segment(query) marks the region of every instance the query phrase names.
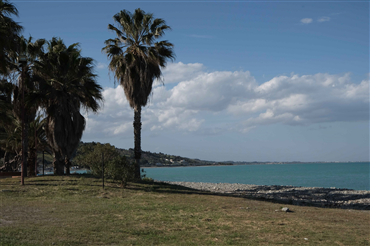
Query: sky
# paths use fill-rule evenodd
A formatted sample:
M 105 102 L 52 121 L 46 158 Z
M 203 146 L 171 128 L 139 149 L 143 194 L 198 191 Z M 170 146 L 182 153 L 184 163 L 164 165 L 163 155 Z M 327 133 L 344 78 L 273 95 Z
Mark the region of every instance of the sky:
M 124 9 L 132 12 L 138 7 L 164 20 L 172 29 L 160 40 L 167 40 L 174 44 L 176 59 L 163 70 L 163 83 L 155 80 L 149 104 L 142 110 L 142 150 L 216 161 L 369 161 L 369 1 L 363 1 L 70 1 L 64 0 L 54 1 L 12 0 L 19 11 L 19 18 L 13 18 L 24 26 L 24 35 L 49 40 L 53 37 L 61 37 L 67 45 L 79 42 L 83 56 L 94 58 L 99 82 L 104 89 L 104 105 L 98 114 L 84 112 L 87 122 L 82 141 L 108 143 L 120 148 L 133 148 L 133 110 L 129 107 L 122 88 L 114 82 L 113 75 L 109 76 L 107 55 L 101 52 L 105 40 L 116 36 L 107 29 L 108 24 L 114 24 L 112 16 Z

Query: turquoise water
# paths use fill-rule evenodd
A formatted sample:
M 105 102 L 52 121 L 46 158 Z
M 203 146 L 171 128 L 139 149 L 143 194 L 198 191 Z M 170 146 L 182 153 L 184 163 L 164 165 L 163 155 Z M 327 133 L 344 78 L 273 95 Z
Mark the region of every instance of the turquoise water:
M 369 183 L 369 170 L 370 162 L 364 163 L 323 163 L 301 164 L 284 164 L 260 165 L 215 166 L 185 167 L 171 167 L 149 168 L 144 168 L 147 176 L 156 180 L 167 181 L 209 182 L 214 183 L 237 183 L 263 185 L 288 185 L 308 187 L 328 187 L 345 188 L 359 190 L 370 190 Z

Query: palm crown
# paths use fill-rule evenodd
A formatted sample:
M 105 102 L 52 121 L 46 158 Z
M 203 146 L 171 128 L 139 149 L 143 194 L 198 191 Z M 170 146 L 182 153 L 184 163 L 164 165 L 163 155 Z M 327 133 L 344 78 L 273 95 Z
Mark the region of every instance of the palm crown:
M 115 79 L 123 86 L 127 100 L 132 108 L 146 105 L 150 94 L 152 90 L 152 86 L 154 79 L 160 79 L 161 75 L 161 68 L 165 67 L 168 59 L 174 60 L 173 45 L 166 40 L 153 43 L 154 41 L 164 35 L 165 30 L 171 29 L 163 19 L 158 18 L 154 19 L 153 14 L 147 13 L 140 9 L 136 9 L 133 14 L 128 11 L 123 10 L 112 17 L 119 27 L 109 24 L 108 28 L 116 33 L 117 37 L 114 39 L 109 39 L 105 41 L 106 46 L 103 49 L 111 60 L 109 66 L 110 71 L 114 74 Z

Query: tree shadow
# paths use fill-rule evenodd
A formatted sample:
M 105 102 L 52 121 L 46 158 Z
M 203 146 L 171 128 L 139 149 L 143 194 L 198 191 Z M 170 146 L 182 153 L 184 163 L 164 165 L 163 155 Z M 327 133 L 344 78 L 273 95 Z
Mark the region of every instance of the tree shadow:
M 169 184 L 161 182 L 142 182 L 138 183 L 133 183 L 126 189 L 137 190 L 148 192 L 182 194 L 192 194 L 217 196 L 238 197 L 254 200 L 265 201 L 282 204 L 288 204 L 302 206 L 309 206 L 325 208 L 338 208 L 345 209 L 370 210 L 370 192 L 364 192 L 345 189 L 340 189 L 300 187 L 287 188 L 283 186 L 257 186 L 251 189 L 240 190 L 224 193 L 215 191 L 199 190 L 173 184 Z M 139 184 L 149 184 L 149 186 L 143 186 Z M 367 199 L 367 202 L 366 202 L 361 199 Z
M 359 191 L 344 189 L 318 188 L 302 187 L 270 186 L 252 186 L 250 189 L 238 190 L 231 192 L 223 192 L 204 190 L 199 190 L 178 185 L 155 181 L 152 182 L 144 181 L 138 182 L 130 182 L 124 189 L 148 192 L 164 193 L 169 194 L 188 194 L 234 197 L 240 197 L 246 199 L 253 200 L 266 201 L 275 203 L 329 208 L 354 209 L 359 210 L 370 210 L 370 191 Z M 61 176 L 58 177 L 71 177 L 74 179 L 66 180 L 52 179 L 51 177 L 46 179 L 38 178 L 27 180 L 26 185 L 37 186 L 60 186 L 61 181 L 71 186 L 76 185 L 92 187 L 102 187 L 102 180 L 90 174 L 75 174 L 77 175 Z M 105 185 L 106 189 L 123 189 L 117 182 L 110 180 L 106 180 Z M 89 179 L 88 183 L 80 182 L 82 178 Z M 1 183 L 4 187 L 8 185 L 14 185 L 13 181 L 12 183 Z M 90 179 L 94 179 L 92 183 Z

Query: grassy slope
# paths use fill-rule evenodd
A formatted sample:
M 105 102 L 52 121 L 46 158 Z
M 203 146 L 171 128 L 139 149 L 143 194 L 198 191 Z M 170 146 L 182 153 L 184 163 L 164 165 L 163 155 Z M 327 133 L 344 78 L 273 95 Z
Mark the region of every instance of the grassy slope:
M 0 179 L 0 245 L 73 245 L 369 245 L 370 211 L 361 211 L 307 207 L 289 206 L 293 213 L 275 212 L 285 205 L 269 202 L 250 200 L 242 198 L 222 196 L 163 184 L 130 184 L 127 189 L 118 188 L 116 184 L 110 183 L 103 191 L 101 187 L 101 180 L 86 176 L 77 176 L 61 177 L 48 176 L 35 178 L 27 178 L 23 187 L 19 185 L 19 179 Z

